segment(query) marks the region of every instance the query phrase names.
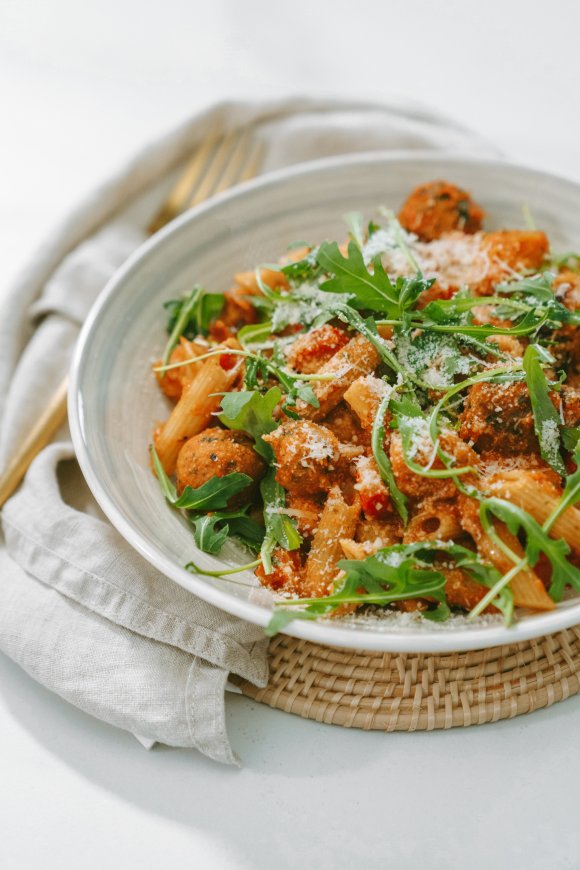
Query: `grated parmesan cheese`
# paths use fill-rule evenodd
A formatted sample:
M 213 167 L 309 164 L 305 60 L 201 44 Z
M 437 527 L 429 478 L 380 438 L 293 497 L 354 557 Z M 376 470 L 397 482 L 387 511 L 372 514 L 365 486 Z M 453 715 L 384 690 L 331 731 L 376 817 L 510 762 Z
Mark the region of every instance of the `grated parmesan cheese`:
M 435 446 L 430 436 L 428 421 L 420 416 L 412 418 L 412 426 L 413 430 L 408 453 L 410 459 L 414 459 L 418 456 L 425 458 L 433 452 Z
M 543 420 L 541 425 L 540 442 L 543 451 L 549 459 L 554 460 L 559 453 L 560 438 L 558 426 L 555 420 Z
M 439 239 L 423 243 L 411 234 L 407 234 L 406 241 L 408 246 L 426 278 L 434 277 L 443 288 L 479 283 L 487 277 L 490 267 L 489 257 L 482 243 L 483 235 L 479 233 L 468 235 L 458 232 L 451 232 Z M 392 243 L 392 236 L 386 231 L 378 231 L 369 241 L 363 252 L 363 256 L 371 258 L 368 254 L 381 254 L 383 265 L 388 273 L 411 276 L 414 272 L 405 254 L 396 243 Z

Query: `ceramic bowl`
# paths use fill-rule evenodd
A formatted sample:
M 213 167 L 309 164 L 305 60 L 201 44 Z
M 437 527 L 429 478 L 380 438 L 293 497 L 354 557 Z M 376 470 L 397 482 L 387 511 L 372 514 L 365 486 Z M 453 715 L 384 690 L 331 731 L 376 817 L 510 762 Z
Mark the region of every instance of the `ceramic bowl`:
M 187 522 L 168 507 L 149 468 L 148 447 L 155 421 L 166 417 L 169 409 L 151 374 L 151 361 L 159 356 L 165 342 L 163 302 L 187 290 L 196 282 L 215 292 L 229 286 L 233 273 L 275 260 L 293 239 L 319 240 L 345 237 L 344 213 L 355 209 L 372 218 L 381 203 L 396 209 L 415 185 L 441 177 L 468 189 L 487 212 L 486 228 L 523 227 L 522 204 L 528 204 L 538 226 L 547 231 L 555 251 L 577 247 L 580 239 L 580 187 L 563 179 L 503 162 L 415 153 L 411 155 L 374 153 L 319 161 L 275 173 L 227 192 L 179 218 L 138 249 L 103 290 L 83 329 L 73 363 L 69 403 L 70 426 L 80 466 L 100 506 L 127 541 L 159 570 L 196 595 L 233 614 L 263 626 L 269 621 L 272 606 L 267 591 L 251 587 L 257 581 L 249 574 L 236 576 L 236 581 L 192 575 L 182 567 L 192 558 L 205 569 L 218 570 L 248 559 L 229 542 L 218 558 L 197 552 Z M 548 614 L 522 616 L 513 627 L 507 628 L 495 617 L 469 623 L 462 617 L 437 625 L 427 621 L 415 622 L 398 613 L 389 619 L 294 621 L 286 632 L 323 644 L 369 650 L 435 652 L 480 648 L 519 641 L 580 623 L 580 599 L 570 599 Z

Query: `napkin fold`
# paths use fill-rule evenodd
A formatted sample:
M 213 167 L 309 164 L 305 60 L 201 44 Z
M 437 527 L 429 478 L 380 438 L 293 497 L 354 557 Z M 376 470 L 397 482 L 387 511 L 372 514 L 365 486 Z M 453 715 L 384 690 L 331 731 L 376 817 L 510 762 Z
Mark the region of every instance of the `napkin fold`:
M 90 714 L 137 735 L 147 746 L 155 742 L 198 749 L 218 762 L 239 763 L 226 734 L 224 692 L 230 672 L 263 687 L 267 680 L 267 645 L 262 630 L 202 601 L 159 573 L 131 548 L 103 516 L 79 472 L 66 426 L 33 463 L 19 491 L 7 502 L 1 515 L 3 535 L 0 545 L 0 648 L 43 685 Z M 0 295 L 0 466 L 5 464 L 66 373 L 80 326 L 93 302 L 112 274 L 145 238 L 145 226 L 179 174 L 183 162 L 204 138 L 253 122 L 266 148 L 263 172 L 319 157 L 370 150 L 425 150 L 489 155 L 492 147 L 460 127 L 421 108 L 296 98 L 272 103 L 224 103 L 207 110 L 148 147 L 91 195 L 43 245 L 15 284 Z

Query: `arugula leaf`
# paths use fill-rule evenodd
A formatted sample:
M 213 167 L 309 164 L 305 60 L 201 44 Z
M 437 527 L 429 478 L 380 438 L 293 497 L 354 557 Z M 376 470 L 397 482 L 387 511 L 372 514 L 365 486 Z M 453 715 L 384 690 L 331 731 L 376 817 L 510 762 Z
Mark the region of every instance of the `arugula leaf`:
M 174 504 L 177 499 L 177 493 L 176 488 L 166 473 L 160 460 L 154 445 L 152 443 L 150 450 L 154 471 L 166 500 L 171 504 Z
M 348 257 L 342 255 L 336 242 L 321 244 L 316 258 L 324 270 L 334 276 L 322 284 L 321 288 L 326 291 L 351 294 L 353 298 L 352 303 L 355 307 L 383 313 L 391 317 L 397 317 L 399 309 L 396 290 L 384 269 L 379 256 L 373 261 L 374 272 L 370 273 L 366 268 L 362 254 L 355 242 L 351 241 L 348 246 Z
M 501 283 L 496 286 L 496 292 L 506 294 L 516 294 L 535 304 L 539 310 L 543 310 L 550 322 L 558 324 L 580 324 L 580 312 L 569 311 L 555 296 L 553 288 L 554 274 L 548 271 L 509 282 Z
M 373 604 L 382 606 L 401 600 L 423 598 L 437 602 L 437 608 L 421 612 L 423 619 L 445 620 L 450 614 L 445 595 L 445 576 L 436 566 L 436 559 L 443 559 L 445 563 L 452 563 L 481 585 L 491 588 L 500 577 L 500 572 L 494 567 L 483 562 L 479 554 L 453 542 L 427 542 L 394 545 L 380 550 L 374 555 L 363 560 L 341 560 L 337 566 L 346 573 L 340 587 L 332 594 L 324 598 L 291 600 L 277 607 L 266 629 L 269 637 L 281 630 L 293 619 L 314 619 L 328 614 L 345 604 Z M 505 589 L 491 601 L 504 615 L 505 623 L 510 624 L 513 613 L 513 596 L 510 589 Z M 291 604 L 306 608 L 296 611 Z
M 425 317 L 417 323 L 412 323 L 411 326 L 429 329 L 439 332 L 445 332 L 485 338 L 496 335 L 523 336 L 536 332 L 546 323 L 549 317 L 549 312 L 545 309 L 542 314 L 530 309 L 524 315 L 513 327 L 499 327 L 492 325 L 480 325 L 468 323 L 436 323 L 429 320 Z M 417 313 L 420 318 L 421 313 Z
M 229 528 L 227 524 L 217 527 L 222 519 L 217 513 L 212 515 L 203 515 L 192 519 L 194 530 L 194 539 L 197 547 L 204 552 L 214 555 L 220 552 L 228 537 L 229 532 Z
M 374 457 L 380 472 L 381 477 L 388 487 L 390 496 L 404 524 L 408 522 L 407 498 L 401 491 L 397 485 L 389 458 L 384 450 L 385 428 L 384 420 L 391 398 L 391 389 L 386 385 L 387 391 L 380 403 L 373 422 L 371 442 Z
M 396 425 L 400 433 L 403 453 L 406 464 L 414 473 L 424 477 L 433 478 L 452 478 L 476 471 L 474 467 L 468 466 L 457 467 L 453 464 L 455 460 L 442 451 L 437 437 L 433 438 L 432 426 L 414 400 L 405 397 L 399 400 L 391 400 L 390 407 L 393 412 Z M 415 458 L 419 453 L 423 453 L 430 451 L 429 460 L 425 466 L 417 462 Z M 446 467 L 442 469 L 435 469 L 431 467 L 437 457 L 443 461 Z
M 275 480 L 275 469 L 271 467 L 261 482 L 260 489 L 264 505 L 265 534 L 261 549 L 262 564 L 266 573 L 272 573 L 272 564 L 271 557 L 273 551 L 278 544 L 286 550 L 295 550 L 301 545 L 302 539 L 296 528 L 295 523 L 291 518 L 280 512 L 286 507 L 285 489 Z
M 221 311 L 224 305 L 225 298 L 224 294 L 208 294 L 200 285 L 195 285 L 190 294 L 178 299 L 170 300 L 163 305 L 169 312 L 167 323 L 167 330 L 170 334 L 162 356 L 162 364 L 166 365 L 172 352 L 182 335 L 192 341 L 199 334 L 207 334 L 211 322 Z
M 232 516 L 228 523 L 231 535 L 238 538 L 249 548 L 255 551 L 259 551 L 261 547 L 265 534 L 265 527 L 247 515 L 248 507 L 237 516 Z
M 542 367 L 542 363 L 553 363 L 552 359 L 540 345 L 530 344 L 526 349 L 523 359 L 523 363 L 534 419 L 534 428 L 539 442 L 541 455 L 558 474 L 565 476 L 566 470 L 560 454 L 560 417 L 550 398 L 550 388 Z
M 173 506 L 178 509 L 201 511 L 213 511 L 225 508 L 231 497 L 242 491 L 252 483 L 252 479 L 249 475 L 238 472 L 234 472 L 221 477 L 213 477 L 199 487 L 193 488 L 187 485 L 180 496 L 173 502 Z
M 560 254 L 550 253 L 549 258 L 549 265 L 558 268 L 556 269 L 566 268 L 576 272 L 580 272 L 580 254 L 573 252 L 567 252 Z
M 383 267 L 380 255 L 375 256 L 373 260 L 373 272 L 369 272 L 365 264 L 363 254 L 355 242 L 351 241 L 348 246 L 348 256 L 344 257 L 341 253 L 338 244 L 325 242 L 320 247 L 318 253 L 318 261 L 325 271 L 334 276 L 321 284 L 321 290 L 351 295 L 350 304 L 356 308 L 385 314 L 392 319 L 406 319 L 408 313 L 414 306 L 421 293 L 432 286 L 434 279 L 425 279 L 419 272 L 413 277 L 398 276 L 393 283 Z
M 240 328 L 237 332 L 236 336 L 242 345 L 264 342 L 268 340 L 273 331 L 271 321 L 266 321 L 256 324 L 248 324 Z
M 574 452 L 580 440 L 580 428 L 568 427 L 565 426 L 561 428 L 562 443 L 565 449 L 571 452 Z
M 366 338 L 374 346 L 382 361 L 393 370 L 403 375 L 407 374 L 403 368 L 399 363 L 395 355 L 391 352 L 386 343 L 377 332 L 376 324 L 371 318 L 364 320 L 360 314 L 346 304 L 329 303 L 329 311 L 335 316 L 355 329 Z
M 328 310 L 328 305 L 333 302 L 344 303 L 346 295 L 329 293 L 309 284 L 303 284 L 295 289 L 292 294 L 273 303 L 271 317 L 273 333 L 280 333 L 289 326 L 298 324 L 304 327 L 319 327 L 332 318 L 332 312 Z
M 480 516 L 485 532 L 495 539 L 495 531 L 493 525 L 493 515 L 505 523 L 511 533 L 516 536 L 521 532 L 525 533 L 525 543 L 524 548 L 527 563 L 533 568 L 536 564 L 542 552 L 546 555 L 552 566 L 552 578 L 549 593 L 554 601 L 560 601 L 566 584 L 572 586 L 576 591 L 580 591 L 580 570 L 566 559 L 571 551 L 569 546 L 565 540 L 551 538 L 548 533 L 547 522 L 543 527 L 527 512 L 506 500 L 495 498 L 487 498 L 480 503 Z M 570 476 L 569 491 L 571 498 L 580 498 L 580 470 Z
M 472 355 L 463 352 L 461 337 L 444 334 L 439 334 L 427 329 L 412 337 L 406 332 L 396 329 L 394 335 L 398 360 L 402 363 L 410 378 L 421 385 L 424 389 L 432 389 L 445 388 L 453 385 L 455 376 L 469 374 L 474 363 L 482 361 Z
M 422 542 L 411 544 L 401 544 L 381 549 L 375 555 L 362 560 L 340 560 L 337 567 L 345 572 L 347 578 L 340 591 L 328 597 L 340 600 L 344 603 L 348 598 L 358 602 L 361 593 L 357 591 L 360 586 L 366 591 L 362 594 L 367 603 L 382 604 L 412 598 L 433 598 L 441 603 L 445 602 L 444 587 L 446 578 L 440 571 L 433 569 L 433 560 L 440 550 Z
M 168 313 L 166 328 L 168 333 L 172 334 L 176 329 L 178 337 L 182 335 L 192 341 L 199 333 L 206 335 L 211 323 L 220 313 L 224 305 L 225 297 L 223 293 L 209 293 L 196 284 L 191 292 L 179 299 L 172 299 L 163 304 Z
M 282 398 L 281 390 L 277 387 L 273 387 L 264 395 L 256 391 L 243 391 L 226 393 L 223 397 L 221 404 L 222 412 L 219 417 L 220 421 L 229 429 L 247 431 L 255 440 L 255 450 L 269 462 L 273 461 L 273 452 L 271 446 L 262 440 L 263 435 L 268 434 L 276 428 L 278 424 L 273 419 L 274 410 Z
M 404 318 L 414 307 L 420 295 L 431 287 L 435 283 L 435 279 L 426 279 L 419 273 L 413 277 L 405 277 L 401 276 L 397 277 L 395 284 L 395 288 L 399 301 L 399 314 Z
M 266 380 L 269 374 L 269 362 L 265 357 L 253 356 L 248 356 L 245 361 L 244 380 L 244 386 L 247 391 L 254 391 L 258 386 L 259 379 Z
M 420 311 L 427 319 L 437 323 L 450 323 L 466 324 L 472 322 L 472 310 L 484 304 L 505 311 L 513 318 L 514 314 L 530 312 L 531 307 L 528 303 L 495 295 L 483 298 L 479 296 L 472 296 L 468 290 L 461 290 L 449 299 L 438 299 L 432 301 Z
M 433 559 L 439 551 L 428 544 L 416 543 L 405 545 L 395 545 L 378 551 L 375 555 L 362 560 L 340 560 L 337 566 L 345 575 L 335 592 L 323 598 L 291 600 L 285 605 L 307 605 L 305 609 L 298 610 L 277 608 L 267 626 L 266 633 L 271 636 L 282 629 L 293 619 L 313 619 L 330 613 L 346 604 L 372 604 L 384 606 L 399 600 L 418 598 L 428 598 L 438 603 L 436 609 L 421 613 L 425 618 L 446 619 L 450 612 L 446 602 L 444 590 L 445 578 L 441 572 L 432 568 Z
M 286 609 L 278 606 L 273 612 L 271 617 L 268 623 L 264 629 L 264 633 L 269 637 L 273 637 L 282 631 L 290 623 L 296 620 L 315 620 L 319 618 L 320 614 L 315 611 Z
M 277 267 L 291 282 L 307 281 L 313 281 L 321 274 L 321 268 L 318 263 L 317 258 L 318 248 L 313 248 L 307 255 L 300 260 L 288 263 L 281 267 Z M 305 243 L 302 247 L 308 247 Z
M 219 552 L 229 535 L 236 535 L 248 546 L 253 549 L 260 545 L 264 534 L 263 529 L 247 516 L 249 506 L 233 511 L 224 511 L 230 498 L 248 486 L 252 479 L 246 474 L 235 472 L 220 478 L 214 477 L 198 488 L 185 487 L 181 497 L 177 496 L 176 488 L 165 472 L 153 445 L 151 451 L 154 469 L 165 498 L 174 508 L 189 511 L 189 519 L 193 526 L 196 545 L 205 552 L 215 554 Z M 205 511 L 213 512 L 206 516 Z
M 564 489 L 559 503 L 544 524 L 543 528 L 548 531 L 561 514 L 569 507 L 573 506 L 580 501 L 580 442 L 577 442 L 573 454 L 573 460 L 576 467 L 574 471 L 566 477 Z
M 362 213 L 356 211 L 352 211 L 342 215 L 349 230 L 349 236 L 361 251 L 364 244 L 364 225 Z
M 228 537 L 233 536 L 238 538 L 253 551 L 260 548 L 264 535 L 264 528 L 246 515 L 249 505 L 237 511 L 218 511 L 209 515 L 194 516 L 190 518 L 194 528 L 194 536 L 196 544 L 202 551 L 212 554 L 219 553 Z
M 311 386 L 307 383 L 301 384 L 297 381 L 296 392 L 296 398 L 300 399 L 309 405 L 316 408 L 320 408 L 320 403 Z
M 553 274 L 549 272 L 544 272 L 510 281 L 502 282 L 496 285 L 496 290 L 498 293 L 511 294 L 517 293 L 530 298 L 538 303 L 550 302 L 554 297 L 554 293 L 552 287 Z

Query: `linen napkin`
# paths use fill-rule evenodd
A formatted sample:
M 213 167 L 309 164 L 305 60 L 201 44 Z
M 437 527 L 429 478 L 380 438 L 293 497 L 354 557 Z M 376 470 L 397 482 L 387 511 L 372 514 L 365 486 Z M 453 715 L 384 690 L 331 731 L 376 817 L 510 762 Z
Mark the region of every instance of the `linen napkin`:
M 77 466 L 65 426 L 54 441 L 37 457 L 19 491 L 8 501 L 1 515 L 4 541 L 0 541 L 0 648 L 43 685 L 92 715 L 133 733 L 149 746 L 157 741 L 173 746 L 194 747 L 219 762 L 238 763 L 226 735 L 224 690 L 231 672 L 263 687 L 267 681 L 267 646 L 261 629 L 223 612 L 187 592 L 146 563 L 109 524 L 89 492 Z M 418 108 L 296 98 L 274 103 L 223 103 L 207 110 L 140 153 L 87 199 L 36 253 L 18 281 L 0 295 L 0 465 L 4 464 L 62 379 L 68 367 L 78 331 L 93 301 L 113 273 L 145 238 L 145 227 L 195 147 L 208 136 L 253 122 L 266 148 L 263 172 L 319 157 L 359 151 L 425 149 L 487 155 L 491 147 L 456 125 Z

